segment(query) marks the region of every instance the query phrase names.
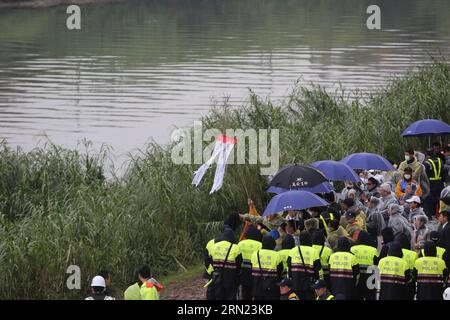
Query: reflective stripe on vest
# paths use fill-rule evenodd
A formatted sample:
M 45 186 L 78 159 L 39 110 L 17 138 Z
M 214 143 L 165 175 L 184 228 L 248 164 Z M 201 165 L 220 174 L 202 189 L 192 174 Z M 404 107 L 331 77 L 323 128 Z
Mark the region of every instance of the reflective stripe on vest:
M 213 267 L 220 269 L 224 266 L 224 270 L 225 269 L 236 269 L 236 265 L 235 260 L 240 253 L 239 249 L 237 245 L 233 245 L 228 256 L 227 260 L 224 265 L 224 261 L 229 249 L 232 244 L 227 241 L 222 241 L 217 243 L 211 246 L 210 252 L 213 262 Z
M 389 256 L 380 260 L 379 265 L 380 279 L 382 284 L 383 283 L 399 284 L 404 285 L 405 283 L 405 273 L 408 269 L 408 265 L 406 261 L 401 258 L 393 256 Z
M 352 253 L 348 252 L 336 252 L 331 255 L 329 260 L 330 278 L 353 278 L 353 266 L 357 265 L 356 258 Z
M 438 162 L 438 170 L 436 169 L 436 165 L 434 161 L 432 159 L 428 159 L 428 161 L 431 165 L 433 170 L 434 176 L 435 177 L 430 177 L 429 180 L 433 181 L 440 180 L 442 179 L 441 175 L 442 163 L 441 159 L 439 157 L 437 158 Z
M 444 279 L 443 277 L 443 273 L 446 267 L 445 263 L 442 259 L 435 257 L 430 257 L 426 256 L 428 257 L 423 257 L 416 260 L 415 267 L 417 271 L 417 283 L 428 283 L 443 284 Z
M 299 251 L 298 246 L 290 250 L 289 256 L 291 259 L 291 272 L 300 272 L 314 274 L 314 262 L 319 259 L 316 251 L 313 247 L 309 246 L 300 246 L 302 255 L 304 260 L 305 266 L 303 265 L 301 257 Z
M 277 252 L 273 250 L 262 249 L 253 253 L 251 263 L 252 261 L 252 275 L 257 277 L 261 276 L 268 277 L 277 277 L 277 267 L 281 261 L 279 256 Z M 258 253 L 259 255 L 259 263 L 258 260 Z
M 252 256 L 255 251 L 260 250 L 262 246 L 261 242 L 255 240 L 249 239 L 245 239 L 247 240 L 243 240 L 238 243 L 239 248 L 242 255 L 243 262 L 242 265 L 243 268 L 250 268 L 252 267 L 251 260 Z

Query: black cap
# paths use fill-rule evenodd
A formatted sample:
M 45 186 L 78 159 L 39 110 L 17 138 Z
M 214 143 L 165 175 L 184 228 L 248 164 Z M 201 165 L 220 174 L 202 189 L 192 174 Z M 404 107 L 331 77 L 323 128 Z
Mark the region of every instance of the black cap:
M 347 212 L 346 212 L 345 216 L 348 218 L 356 218 L 356 213 L 353 211 L 349 211 Z
M 327 285 L 325 280 L 321 279 L 319 280 L 318 280 L 314 283 L 313 288 L 314 289 L 328 288 L 327 287 Z
M 277 283 L 278 286 L 283 287 L 287 287 L 291 288 L 293 287 L 293 283 L 291 279 L 284 278 L 281 282 Z

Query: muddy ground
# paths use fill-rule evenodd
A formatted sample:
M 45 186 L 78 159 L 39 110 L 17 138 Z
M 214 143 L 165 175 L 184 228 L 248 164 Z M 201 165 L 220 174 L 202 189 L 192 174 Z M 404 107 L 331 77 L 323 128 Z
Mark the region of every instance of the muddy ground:
M 200 276 L 187 280 L 180 282 L 167 284 L 165 289 L 161 293 L 161 300 L 204 300 L 205 296 L 205 290 L 203 287 L 207 281 Z

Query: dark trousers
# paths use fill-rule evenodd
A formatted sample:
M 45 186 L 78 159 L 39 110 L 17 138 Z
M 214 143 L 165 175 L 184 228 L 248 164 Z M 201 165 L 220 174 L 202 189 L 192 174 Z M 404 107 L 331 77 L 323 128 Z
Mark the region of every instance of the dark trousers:
M 237 288 L 229 288 L 221 286 L 217 286 L 215 289 L 215 299 L 218 300 L 237 300 Z
M 360 274 L 360 278 L 357 287 L 358 296 L 356 298 L 359 300 L 376 300 L 376 289 L 368 289 L 367 284 L 367 280 L 370 276 L 367 274 Z
M 215 295 L 215 288 L 213 284 L 211 283 L 210 283 L 206 290 L 206 300 L 216 300 Z
M 252 300 L 252 286 L 241 285 L 241 300 Z
M 438 188 L 440 189 L 435 189 L 430 191 L 430 193 L 426 199 L 424 201 L 423 207 L 425 212 L 429 219 L 430 218 L 436 215 L 438 208 L 440 198 L 440 194 L 442 190 L 442 189 Z

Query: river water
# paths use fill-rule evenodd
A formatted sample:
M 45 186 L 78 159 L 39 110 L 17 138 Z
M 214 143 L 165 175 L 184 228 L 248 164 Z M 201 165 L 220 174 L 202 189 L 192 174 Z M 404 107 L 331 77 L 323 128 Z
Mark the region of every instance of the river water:
M 409 68 L 430 61 L 429 55 L 450 54 L 450 0 L 398 0 L 394 1 L 334 0 L 204 0 L 161 0 L 147 1 L 143 0 L 81 5 L 81 30 L 67 30 L 66 25 L 66 6 L 34 9 L 0 9 L 0 136 L 12 145 L 30 149 L 44 141 L 44 135 L 54 142 L 73 148 L 83 137 L 92 140 L 96 146 L 105 143 L 113 147 L 116 154 L 122 155 L 142 147 L 150 139 L 166 144 L 174 127 L 190 125 L 209 110 L 212 104 L 227 97 L 235 106 L 246 101 L 249 87 L 261 95 L 279 99 L 289 92 L 297 80 L 304 84 L 312 82 L 334 89 L 339 82 L 343 87 L 369 92 L 394 75 L 399 75 Z M 368 30 L 366 8 L 373 3 L 381 7 L 381 30 Z

